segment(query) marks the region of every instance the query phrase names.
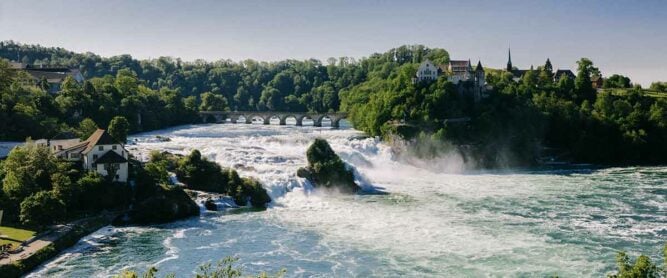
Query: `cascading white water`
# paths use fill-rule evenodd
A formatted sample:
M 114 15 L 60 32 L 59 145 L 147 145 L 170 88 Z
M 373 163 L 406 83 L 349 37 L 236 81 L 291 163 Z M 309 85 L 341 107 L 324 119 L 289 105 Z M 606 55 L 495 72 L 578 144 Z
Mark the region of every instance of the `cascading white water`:
M 612 269 L 616 250 L 623 249 L 657 256 L 667 237 L 667 168 L 620 168 L 599 170 L 577 169 L 459 173 L 441 173 L 438 169 L 462 169 L 457 159 L 434 162 L 442 164 L 428 170 L 395 161 L 389 148 L 374 138 L 357 139 L 362 134 L 348 127 L 338 130 L 308 127 L 218 124 L 181 127 L 142 134 L 131 138 L 137 144 L 128 147 L 139 158 L 154 149 L 186 154 L 194 148 L 224 166 L 236 168 L 242 175 L 256 177 L 265 185 L 274 201 L 268 210 L 261 212 L 225 212 L 205 213 L 200 218 L 154 227 L 126 228 L 106 228 L 86 238 L 70 250 L 37 270 L 32 276 L 81 276 L 114 274 L 125 268 L 143 269 L 155 263 L 161 273 L 191 274 L 198 264 L 231 255 L 238 256 L 247 271 L 288 269 L 288 276 L 323 276 L 327 277 L 372 276 L 541 276 L 557 274 L 564 277 L 600 276 Z M 296 170 L 306 164 L 305 151 L 315 137 L 324 137 L 346 162 L 355 167 L 360 181 L 389 194 L 383 195 L 343 195 L 313 191 L 307 182 L 296 177 Z M 156 139 L 156 135 L 170 138 L 169 143 Z

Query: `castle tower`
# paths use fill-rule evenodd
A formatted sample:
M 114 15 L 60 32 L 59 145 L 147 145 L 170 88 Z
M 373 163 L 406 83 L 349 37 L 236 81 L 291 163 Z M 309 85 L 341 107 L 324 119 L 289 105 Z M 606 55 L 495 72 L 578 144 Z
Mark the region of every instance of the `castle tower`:
M 475 69 L 474 87 L 474 95 L 475 101 L 479 101 L 480 100 L 485 87 L 485 73 L 480 60 L 478 60 L 478 63 Z
M 478 63 L 475 70 L 475 83 L 476 87 L 483 87 L 485 84 L 485 73 L 480 60 L 478 60 Z

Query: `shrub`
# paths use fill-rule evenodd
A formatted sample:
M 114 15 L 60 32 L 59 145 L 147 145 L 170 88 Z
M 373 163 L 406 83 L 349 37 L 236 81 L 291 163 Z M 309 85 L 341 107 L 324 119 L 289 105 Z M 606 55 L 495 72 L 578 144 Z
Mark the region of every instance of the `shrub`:
M 43 227 L 54 223 L 64 217 L 65 213 L 65 205 L 62 201 L 58 199 L 55 193 L 51 191 L 40 191 L 24 199 L 20 205 L 20 220 L 22 224 L 33 227 Z

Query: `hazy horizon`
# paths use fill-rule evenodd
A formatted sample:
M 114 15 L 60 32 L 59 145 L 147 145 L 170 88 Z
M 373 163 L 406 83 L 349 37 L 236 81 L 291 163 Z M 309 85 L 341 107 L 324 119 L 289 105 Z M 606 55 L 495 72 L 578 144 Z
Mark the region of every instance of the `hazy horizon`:
M 125 54 L 141 59 L 169 56 L 191 61 L 198 59 L 213 61 L 222 59 L 271 61 L 314 58 L 323 61 L 330 57 L 365 57 L 403 45 L 423 44 L 428 47 L 447 49 L 452 59 L 481 60 L 485 67 L 503 68 L 507 60 L 507 48 L 512 47 L 512 63 L 519 68 L 542 65 L 549 57 L 556 68 L 576 70 L 576 60 L 582 57 L 590 58 L 606 77 L 616 73 L 629 76 L 633 82 L 647 86 L 653 81 L 667 81 L 667 52 L 662 49 L 667 43 L 667 36 L 660 35 L 667 24 L 667 2 L 655 1 L 632 2 L 628 1 L 556 1 L 524 2 L 513 0 L 500 3 L 490 1 L 460 2 L 421 1 L 419 5 L 390 1 L 337 1 L 330 3 L 307 1 L 264 2 L 260 1 L 202 1 L 191 3 L 176 0 L 123 2 L 117 1 L 11 1 L 0 2 L 0 40 L 12 40 L 20 43 L 59 47 L 78 52 L 92 52 L 106 57 Z

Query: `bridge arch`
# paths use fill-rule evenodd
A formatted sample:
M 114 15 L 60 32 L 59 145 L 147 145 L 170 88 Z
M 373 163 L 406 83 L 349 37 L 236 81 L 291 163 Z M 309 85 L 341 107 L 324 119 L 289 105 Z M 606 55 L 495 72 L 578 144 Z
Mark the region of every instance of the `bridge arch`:
M 331 122 L 331 128 L 338 128 L 340 125 L 340 120 L 346 118 L 346 113 L 309 113 L 269 111 L 236 111 L 232 112 L 226 111 L 200 111 L 200 117 L 202 118 L 202 122 L 225 122 L 229 118 L 232 123 L 244 122 L 251 125 L 254 119 L 260 119 L 264 125 L 269 125 L 272 118 L 278 118 L 280 125 L 287 125 L 287 118 L 293 117 L 296 121 L 296 126 L 302 126 L 304 118 L 312 119 L 314 126 L 321 127 L 324 118 L 328 118 Z

